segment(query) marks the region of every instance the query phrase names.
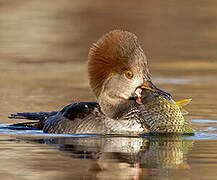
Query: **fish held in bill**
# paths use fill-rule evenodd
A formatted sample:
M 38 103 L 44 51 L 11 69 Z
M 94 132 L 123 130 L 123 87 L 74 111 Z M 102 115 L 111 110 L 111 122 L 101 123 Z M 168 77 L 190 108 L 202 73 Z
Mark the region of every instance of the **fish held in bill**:
M 140 89 L 142 90 L 141 97 L 137 99 L 137 102 L 141 104 L 142 106 L 141 111 L 143 115 L 143 124 L 147 127 L 143 127 L 149 129 L 150 133 L 163 133 L 165 134 L 172 133 L 193 134 L 193 129 L 191 126 L 190 122 L 184 119 L 184 114 L 185 116 L 188 112 L 182 108 L 184 106 L 190 103 L 191 99 L 187 99 L 175 102 L 170 96 L 166 96 L 163 94 L 156 93 L 150 90 L 144 89 Z

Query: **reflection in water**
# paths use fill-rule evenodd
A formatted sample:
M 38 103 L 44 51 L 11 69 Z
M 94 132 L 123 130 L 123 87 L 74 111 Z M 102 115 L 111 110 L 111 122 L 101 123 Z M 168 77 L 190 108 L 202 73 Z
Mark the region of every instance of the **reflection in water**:
M 178 100 L 191 97 L 193 101 L 188 108 L 189 114 L 186 118 L 197 120 L 192 123 L 197 132 L 194 136 L 187 139 L 194 139 L 194 148 L 190 151 L 192 144 L 191 140 L 174 139 L 161 141 L 157 138 L 92 138 L 63 138 L 41 139 L 41 144 L 27 141 L 21 141 L 16 137 L 20 134 L 42 136 L 42 132 L 23 130 L 17 131 L 13 130 L 5 132 L 1 128 L 0 145 L 1 154 L 0 163 L 0 179 L 79 179 L 83 180 L 106 177 L 110 179 L 115 176 L 125 179 L 184 179 L 216 179 L 217 175 L 217 130 L 216 126 L 217 108 L 217 63 L 216 59 L 217 39 L 217 24 L 216 1 L 204 1 L 200 0 L 180 1 L 163 0 L 147 1 L 110 1 L 88 0 L 84 1 L 76 0 L 49 0 L 45 1 L 25 0 L 14 1 L 10 0 L 0 0 L 0 69 L 1 73 L 0 82 L 0 123 L 15 123 L 6 118 L 11 112 L 34 111 L 48 111 L 60 109 L 67 104 L 79 101 L 94 101 L 94 97 L 88 89 L 87 73 L 85 64 L 89 47 L 102 34 L 116 28 L 126 29 L 135 33 L 140 39 L 148 56 L 151 73 L 155 81 L 161 88 L 167 90 Z M 90 161 L 93 167 L 97 162 L 104 171 L 84 171 L 91 168 Z M 10 136 L 15 133 L 16 138 Z M 54 148 L 58 147 L 61 151 Z
M 25 140 L 45 144 L 54 145 L 61 151 L 67 152 L 70 157 L 74 159 L 91 159 L 91 163 L 88 168 L 92 175 L 98 179 L 138 179 L 146 177 L 150 179 L 154 174 L 154 178 L 162 176 L 162 173 L 167 174 L 176 169 L 190 169 L 185 158 L 187 154 L 193 145 L 193 142 L 188 140 L 184 140 L 182 136 L 170 136 L 159 137 L 155 136 L 146 138 L 132 137 L 121 137 L 107 136 L 105 137 L 72 138 L 60 138 L 38 139 L 22 139 Z

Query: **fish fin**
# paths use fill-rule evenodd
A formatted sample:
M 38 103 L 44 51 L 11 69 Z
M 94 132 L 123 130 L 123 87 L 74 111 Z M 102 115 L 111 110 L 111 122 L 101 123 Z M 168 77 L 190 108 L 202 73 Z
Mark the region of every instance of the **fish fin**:
M 185 109 L 181 107 L 180 110 L 183 115 L 187 115 L 189 112 L 185 110 Z
M 188 111 L 187 111 L 182 107 L 185 106 L 190 103 L 192 99 L 184 99 L 186 100 L 177 101 L 176 104 L 180 109 L 180 110 L 183 115 L 187 115 L 188 113 Z
M 178 101 L 177 100 L 176 105 L 180 108 L 187 105 L 188 104 L 193 100 L 191 99 L 183 99 L 185 100 Z
M 191 128 L 191 123 L 187 121 L 185 121 L 183 130 L 184 134 L 194 134 L 194 131 L 192 127 Z

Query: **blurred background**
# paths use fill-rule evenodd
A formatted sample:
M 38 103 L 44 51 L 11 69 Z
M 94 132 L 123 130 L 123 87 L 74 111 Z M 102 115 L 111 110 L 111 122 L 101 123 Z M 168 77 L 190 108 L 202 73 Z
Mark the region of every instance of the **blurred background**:
M 48 0 L 44 1 L 24 0 L 15 1 L 11 0 L 0 0 L 0 103 L 1 109 L 0 114 L 1 122 L 12 122 L 6 118 L 9 113 L 21 111 L 48 111 L 56 109 L 60 109 L 67 104 L 76 101 L 91 101 L 96 100 L 89 88 L 87 73 L 87 56 L 90 46 L 94 42 L 103 34 L 115 29 L 121 29 L 131 31 L 137 35 L 149 60 L 150 71 L 155 82 L 163 89 L 173 94 L 174 98 L 180 98 L 195 97 L 193 104 L 198 101 L 197 92 L 203 92 L 202 88 L 211 85 L 215 88 L 209 88 L 210 93 L 216 92 L 216 84 L 212 84 L 216 77 L 217 63 L 216 59 L 217 35 L 216 30 L 217 10 L 216 12 L 217 4 L 215 1 L 204 1 L 200 0 L 182 1 L 165 0 L 145 1 L 139 0 L 133 1 L 127 0 L 123 2 L 119 1 L 113 1 L 87 0 L 83 1 L 73 0 Z M 199 98 L 200 100 L 207 99 L 206 95 L 202 93 Z M 187 85 L 194 83 L 194 90 Z M 208 103 L 213 100 L 213 96 Z
M 120 145 L 120 149 L 112 144 L 114 137 L 102 151 L 109 151 L 113 146 L 119 155 L 123 154 L 124 158 L 116 159 L 108 165 L 112 171 L 102 171 L 98 177 L 90 175 L 89 166 L 92 162 L 89 152 L 98 147 L 97 142 L 101 145 L 106 143 L 105 139 L 81 138 L 86 145 L 91 144 L 91 149 L 85 149 L 83 156 L 79 145 L 72 145 L 78 138 L 62 138 L 54 140 L 50 139 L 39 131 L 22 131 L 4 130 L 1 125 L 0 148 L 1 155 L 0 162 L 0 173 L 1 179 L 37 179 L 41 178 L 52 179 L 68 178 L 81 179 L 99 179 L 110 178 L 114 175 L 113 179 L 146 179 L 171 179 L 216 179 L 217 157 L 216 151 L 217 147 L 217 129 L 216 125 L 217 109 L 217 23 L 217 1 L 191 0 L 176 1 L 172 0 L 133 0 L 118 1 L 112 0 L 108 1 L 96 0 L 16 0 L 0 0 L 0 123 L 10 123 L 20 121 L 7 118 L 10 113 L 29 111 L 47 111 L 58 110 L 70 103 L 81 101 L 96 101 L 89 87 L 87 72 L 87 57 L 90 46 L 103 34 L 115 29 L 121 29 L 133 32 L 137 35 L 148 58 L 150 71 L 154 81 L 160 88 L 171 93 L 176 101 L 190 97 L 194 99 L 187 108 L 190 113 L 185 118 L 192 121 L 196 136 L 162 143 L 155 140 L 148 142 L 149 138 L 138 138 L 122 140 L 118 139 L 116 144 Z M 173 172 L 158 167 L 168 161 L 168 166 Z M 123 153 L 123 147 L 134 152 L 133 156 Z M 153 165 L 148 164 L 150 160 L 145 156 L 141 161 L 141 153 L 147 154 Z M 125 159 L 133 157 L 137 164 L 130 163 Z M 26 138 L 30 133 L 31 141 Z M 41 135 L 43 139 L 38 139 L 37 135 Z M 141 170 L 138 161 L 143 168 Z

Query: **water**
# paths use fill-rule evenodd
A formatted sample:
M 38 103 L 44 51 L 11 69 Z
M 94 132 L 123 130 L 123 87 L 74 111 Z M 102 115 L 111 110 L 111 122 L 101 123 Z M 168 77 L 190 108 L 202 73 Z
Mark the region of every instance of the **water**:
M 39 1 L 28 0 L 12 1 L 0 0 L 0 104 L 0 149 L 1 153 L 0 164 L 0 173 L 1 179 L 85 179 L 188 179 L 217 179 L 217 94 L 217 62 L 216 58 L 217 38 L 216 11 L 217 3 L 213 1 L 192 0 L 188 1 L 127 1 L 122 2 L 110 1 L 73 1 L 67 0 L 59 1 L 55 0 Z M 195 130 L 195 136 L 185 137 L 106 137 L 86 135 L 59 135 L 45 134 L 41 131 L 25 129 L 16 130 L 7 128 L 7 124 L 20 121 L 6 118 L 10 113 L 28 111 L 46 111 L 57 110 L 72 102 L 83 101 L 94 101 L 95 99 L 89 88 L 86 67 L 87 54 L 91 43 L 96 41 L 102 34 L 116 28 L 126 29 L 137 34 L 147 54 L 151 73 L 154 81 L 161 88 L 171 93 L 176 101 L 191 97 L 193 101 L 185 108 L 190 112 L 185 118 L 190 121 Z

